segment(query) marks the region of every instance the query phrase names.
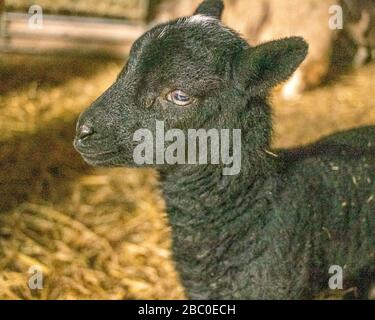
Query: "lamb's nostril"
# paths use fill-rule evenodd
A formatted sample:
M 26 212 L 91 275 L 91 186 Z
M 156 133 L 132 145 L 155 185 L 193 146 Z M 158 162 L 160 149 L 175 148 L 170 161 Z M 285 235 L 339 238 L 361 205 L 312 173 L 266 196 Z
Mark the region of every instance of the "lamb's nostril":
M 93 128 L 87 125 L 83 125 L 79 127 L 77 131 L 77 138 L 79 139 L 83 139 L 93 134 L 94 132 Z

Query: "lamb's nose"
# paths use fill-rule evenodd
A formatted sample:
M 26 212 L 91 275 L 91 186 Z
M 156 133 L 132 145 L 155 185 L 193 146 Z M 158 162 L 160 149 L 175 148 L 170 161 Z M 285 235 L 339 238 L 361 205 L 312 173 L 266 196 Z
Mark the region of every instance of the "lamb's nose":
M 86 138 L 94 133 L 94 132 L 93 128 L 87 125 L 83 125 L 79 127 L 77 131 L 77 138 L 82 140 L 82 139 Z

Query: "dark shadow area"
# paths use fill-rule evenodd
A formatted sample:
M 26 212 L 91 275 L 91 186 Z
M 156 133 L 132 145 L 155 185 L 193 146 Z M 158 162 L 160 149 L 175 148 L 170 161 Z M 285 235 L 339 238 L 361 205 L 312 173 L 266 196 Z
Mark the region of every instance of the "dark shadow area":
M 288 162 L 300 161 L 306 158 L 312 157 L 327 156 L 335 157 L 334 156 L 342 157 L 344 154 L 346 159 L 358 159 L 364 156 L 375 159 L 375 126 L 367 126 L 342 132 L 336 133 L 313 144 L 302 147 L 285 150 L 280 150 L 279 154 Z
M 55 203 L 62 200 L 71 193 L 70 182 L 79 176 L 89 172 L 90 168 L 83 161 L 73 147 L 73 141 L 78 114 L 76 113 L 62 119 L 52 120 L 45 125 L 44 124 L 34 133 L 19 134 L 9 139 L 0 142 L 0 212 L 12 209 L 24 202 L 35 199 Z M 110 62 L 116 62 L 116 60 L 90 56 L 50 56 L 16 55 L 0 54 L 0 96 L 10 91 L 16 92 L 33 84 L 44 89 L 63 85 L 66 81 L 79 78 L 88 79 L 105 71 Z M 23 108 L 22 104 L 16 108 Z M 61 101 L 62 106 L 65 101 Z
M 56 86 L 74 78 L 80 77 L 86 79 L 102 71 L 111 61 L 121 63 L 119 60 L 114 60 L 104 56 L 72 55 L 47 56 L 23 55 L 10 54 L 0 53 L 0 95 L 12 91 L 19 90 L 26 87 L 32 83 L 36 83 L 37 86 L 52 87 Z
M 375 262 L 374 260 L 371 266 L 363 268 L 359 271 L 358 278 L 357 282 L 359 291 L 359 298 L 363 300 L 371 299 L 375 298 L 372 291 L 375 287 Z
M 74 149 L 72 143 L 75 132 L 76 117 L 68 122 L 58 121 L 51 123 L 35 134 L 29 134 L 16 137 L 0 143 L 0 212 L 12 209 L 24 202 L 36 199 L 53 203 L 60 202 L 71 194 L 70 182 L 74 179 L 90 172 L 91 168 L 83 162 L 80 156 Z
M 340 79 L 344 75 L 348 74 L 354 70 L 353 64 L 353 60 L 358 49 L 356 45 L 349 38 L 345 33 L 340 33 L 336 40 L 334 41 L 333 45 L 333 49 L 330 63 L 330 67 L 328 73 L 323 82 L 323 85 L 328 85 L 332 84 Z
M 160 5 L 164 2 L 161 0 L 152 0 L 154 1 L 150 1 L 148 13 L 147 18 L 147 22 L 150 22 L 153 21 L 157 16 Z

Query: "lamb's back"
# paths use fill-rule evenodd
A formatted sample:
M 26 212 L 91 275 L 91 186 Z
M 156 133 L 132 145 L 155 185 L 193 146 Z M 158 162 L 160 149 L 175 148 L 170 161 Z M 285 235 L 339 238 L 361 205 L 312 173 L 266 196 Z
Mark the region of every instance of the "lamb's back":
M 288 245 L 280 249 L 292 259 L 297 259 L 302 262 L 301 273 L 310 278 L 312 285 L 320 285 L 319 282 L 325 282 L 330 276 L 328 272 L 330 266 L 339 265 L 345 270 L 347 278 L 353 278 L 368 268 L 375 265 L 375 127 L 366 127 L 335 134 L 325 138 L 310 146 L 298 149 L 280 152 L 283 165 L 280 169 L 279 181 L 274 204 L 276 215 L 283 226 L 283 231 L 288 239 Z

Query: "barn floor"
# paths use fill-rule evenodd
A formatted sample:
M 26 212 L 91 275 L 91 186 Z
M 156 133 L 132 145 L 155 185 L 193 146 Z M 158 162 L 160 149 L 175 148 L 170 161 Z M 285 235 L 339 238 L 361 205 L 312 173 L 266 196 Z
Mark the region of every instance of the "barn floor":
M 183 299 L 184 295 L 170 257 L 170 242 L 163 202 L 157 187 L 157 178 L 154 172 L 145 170 L 113 169 L 93 169 L 85 165 L 72 146 L 75 124 L 78 114 L 94 100 L 115 78 L 121 67 L 122 62 L 86 57 L 42 57 L 2 54 L 0 61 L 0 299 Z M 275 147 L 287 147 L 311 142 L 322 136 L 343 129 L 367 125 L 375 125 L 375 101 L 374 97 L 375 63 L 356 71 L 351 71 L 320 88 L 307 93 L 299 100 L 287 103 L 275 98 Z M 39 264 L 45 276 L 43 290 L 32 290 L 28 289 L 29 267 Z

